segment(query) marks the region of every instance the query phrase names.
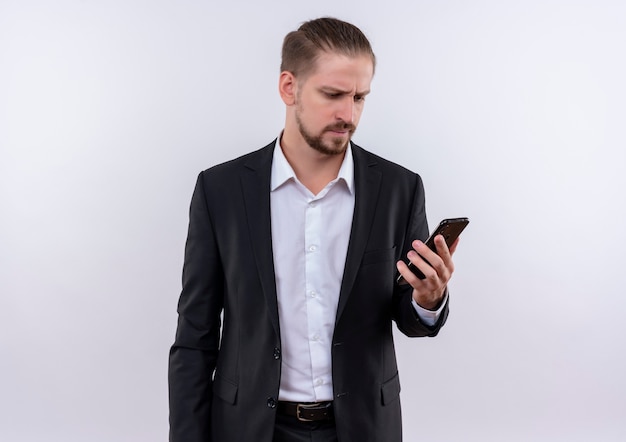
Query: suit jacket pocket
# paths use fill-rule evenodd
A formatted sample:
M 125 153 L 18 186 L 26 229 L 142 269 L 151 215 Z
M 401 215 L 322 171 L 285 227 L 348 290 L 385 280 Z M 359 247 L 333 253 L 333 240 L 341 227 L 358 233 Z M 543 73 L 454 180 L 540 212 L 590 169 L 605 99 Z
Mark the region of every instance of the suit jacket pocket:
M 393 401 L 398 399 L 401 388 L 400 389 L 399 375 L 397 372 L 392 378 L 382 384 L 381 389 L 381 396 L 383 405 L 386 405 Z
M 388 249 L 383 249 L 366 252 L 363 256 L 362 262 L 362 266 L 370 264 L 393 261 L 395 257 L 396 246 Z
M 219 397 L 223 400 L 232 405 L 234 405 L 236 400 L 237 395 L 238 385 L 228 380 L 227 380 L 216 374 L 213 383 L 213 391 L 215 395 Z

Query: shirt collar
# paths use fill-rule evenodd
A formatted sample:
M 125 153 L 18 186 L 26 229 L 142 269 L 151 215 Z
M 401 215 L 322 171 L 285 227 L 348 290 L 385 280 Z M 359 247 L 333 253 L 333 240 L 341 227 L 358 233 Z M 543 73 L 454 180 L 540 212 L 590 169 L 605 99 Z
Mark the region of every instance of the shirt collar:
M 272 192 L 289 180 L 298 181 L 293 169 L 287 160 L 281 148 L 280 141 L 282 137 L 282 132 L 277 139 L 275 145 L 271 170 L 271 180 L 270 189 Z M 336 181 L 343 180 L 351 194 L 354 194 L 354 162 L 351 149 L 351 143 L 349 143 L 346 150 L 340 169 L 337 176 Z

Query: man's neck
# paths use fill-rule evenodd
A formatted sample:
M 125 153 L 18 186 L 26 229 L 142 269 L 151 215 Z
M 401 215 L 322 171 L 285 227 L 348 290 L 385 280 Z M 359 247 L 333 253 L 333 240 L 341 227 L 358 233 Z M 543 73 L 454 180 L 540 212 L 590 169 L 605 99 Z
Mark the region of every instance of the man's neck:
M 285 157 L 294 171 L 298 180 L 314 194 L 318 194 L 326 185 L 337 177 L 345 156 L 345 151 L 343 154 L 331 155 L 321 153 L 312 148 L 302 139 L 290 139 L 284 132 L 279 143 Z

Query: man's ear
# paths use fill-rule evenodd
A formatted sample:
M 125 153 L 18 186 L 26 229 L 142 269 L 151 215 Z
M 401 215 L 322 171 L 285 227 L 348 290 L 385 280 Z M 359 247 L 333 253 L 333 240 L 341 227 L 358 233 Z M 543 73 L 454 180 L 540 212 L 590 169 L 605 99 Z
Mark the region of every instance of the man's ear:
M 288 106 L 295 105 L 296 90 L 297 86 L 295 77 L 292 72 L 287 71 L 283 71 L 280 75 L 279 80 L 279 93 L 284 103 Z

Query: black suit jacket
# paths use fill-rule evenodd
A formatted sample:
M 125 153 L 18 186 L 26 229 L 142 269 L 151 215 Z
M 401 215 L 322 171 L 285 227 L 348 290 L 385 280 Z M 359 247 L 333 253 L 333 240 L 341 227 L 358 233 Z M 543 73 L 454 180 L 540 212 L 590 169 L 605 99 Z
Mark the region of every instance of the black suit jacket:
M 201 172 L 192 199 L 183 273 L 183 287 L 178 306 L 179 319 L 175 342 L 170 351 L 169 373 L 170 403 L 170 440 L 176 442 L 271 442 L 281 373 L 281 333 L 289 332 L 280 328 L 273 263 L 270 221 L 270 173 L 275 141 L 260 150 Z M 395 262 L 405 256 L 413 239 L 425 239 L 428 235 L 422 182 L 418 175 L 368 152 L 353 144 L 352 149 L 355 167 L 355 207 L 332 344 L 332 367 L 335 415 L 339 442 L 396 442 L 401 440 L 400 387 L 392 334 L 392 319 L 407 336 L 435 336 L 448 314 L 447 305 L 435 327 L 428 327 L 419 320 L 411 305 L 411 288 L 395 285 Z

